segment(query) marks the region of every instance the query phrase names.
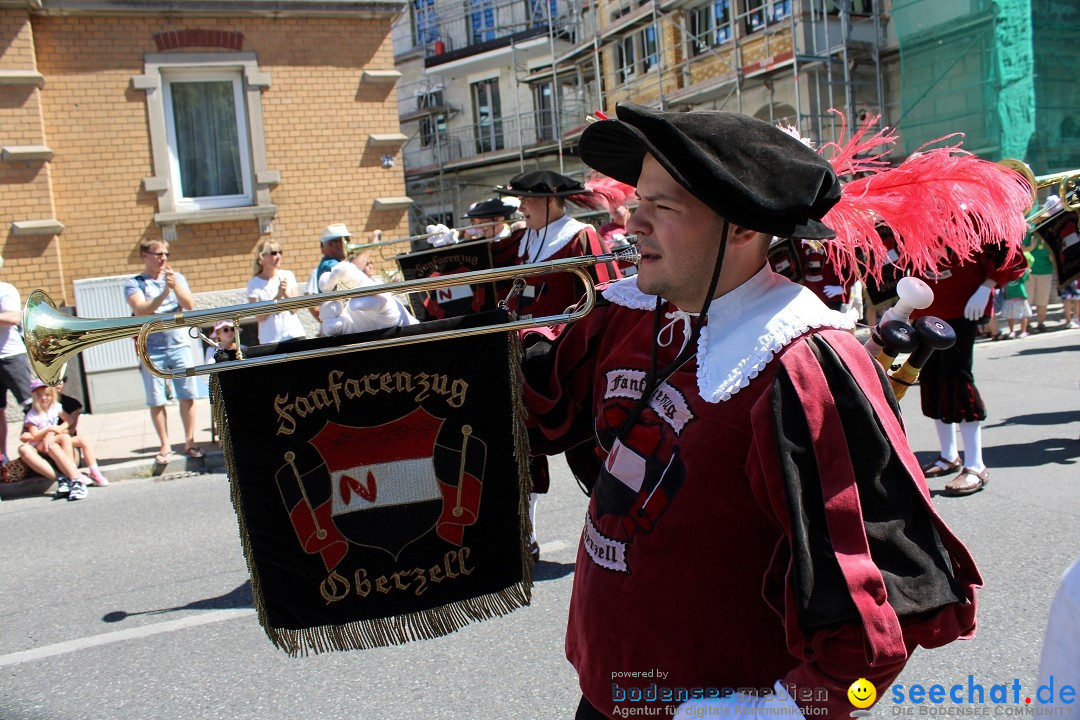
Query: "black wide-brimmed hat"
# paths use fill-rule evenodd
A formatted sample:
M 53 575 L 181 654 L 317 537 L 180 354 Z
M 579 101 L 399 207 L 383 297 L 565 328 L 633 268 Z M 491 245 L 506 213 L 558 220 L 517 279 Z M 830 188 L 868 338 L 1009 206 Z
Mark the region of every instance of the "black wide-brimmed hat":
M 511 179 L 507 186 L 496 186 L 495 191 L 502 195 L 509 195 L 521 197 L 568 197 L 592 192 L 581 183 L 568 177 L 552 171 L 544 170 L 536 170 L 520 174 Z
M 740 226 L 782 237 L 829 239 L 837 234 L 820 220 L 841 197 L 841 183 L 827 160 L 794 137 L 768 123 L 746 115 L 722 111 L 664 112 L 633 104 L 619 104 L 616 110 L 618 119 L 595 122 L 586 127 L 579 143 L 580 156 L 587 165 L 617 180 L 636 186 L 646 152 L 654 157 L 678 183 L 722 217 Z
M 519 206 L 507 201 L 500 197 L 496 197 L 483 201 L 478 202 L 471 206 L 464 216 L 466 218 L 508 218 L 518 211 Z

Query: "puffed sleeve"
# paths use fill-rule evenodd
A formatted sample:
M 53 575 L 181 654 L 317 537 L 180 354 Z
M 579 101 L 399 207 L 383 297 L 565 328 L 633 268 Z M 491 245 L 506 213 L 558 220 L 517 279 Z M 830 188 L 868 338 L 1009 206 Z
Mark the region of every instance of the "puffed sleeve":
M 597 350 L 603 335 L 608 303 L 598 296 L 596 308 L 575 324 L 527 332 L 523 336 L 525 355 L 522 366 L 524 381 L 524 400 L 529 413 L 530 440 L 534 454 L 554 455 L 593 439 L 592 398 Z
M 1027 267 L 1027 262 L 1023 255 L 1018 252 L 1008 253 L 1003 246 L 998 245 L 984 252 L 980 259 L 987 278 L 994 280 L 997 288 L 1004 288 L 1006 284 L 1021 277 Z
M 865 677 L 881 689 L 896 678 L 915 646 L 934 647 L 975 633 L 975 589 L 982 581 L 969 553 L 936 513 L 917 462 L 907 443 L 897 405 L 877 364 L 849 334 L 826 330 L 797 341 L 784 352 L 771 389 L 753 406 L 752 419 L 755 438 L 747 465 L 755 495 L 783 531 L 764 585 L 764 595 L 783 617 L 789 651 L 800 661 L 780 682 L 797 687 L 827 688 L 831 711 L 848 713 L 847 687 L 856 679 Z

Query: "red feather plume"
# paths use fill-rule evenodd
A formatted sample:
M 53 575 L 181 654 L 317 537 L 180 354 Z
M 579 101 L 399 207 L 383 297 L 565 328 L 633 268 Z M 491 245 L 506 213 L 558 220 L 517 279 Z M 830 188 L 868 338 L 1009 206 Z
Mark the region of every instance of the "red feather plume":
M 971 258 L 987 245 L 1004 243 L 1009 259 L 1019 250 L 1028 228 L 1025 215 L 1031 203 L 1031 189 L 1020 175 L 1004 167 L 979 158 L 960 148 L 962 134 L 953 134 L 924 145 L 897 166 L 890 168 L 884 158 L 898 139 L 890 128 L 884 128 L 867 137 L 880 115 L 869 120 L 847 140 L 847 125 L 841 113 L 831 110 L 841 117 L 840 139 L 821 146 L 839 177 L 858 176 L 844 183 L 841 200 L 823 217 L 823 222 L 837 232 L 837 239 L 824 242 L 832 264 L 842 276 L 855 277 L 865 273 L 877 279 L 889 262 L 917 274 L 936 268 L 950 252 L 962 261 Z M 899 259 L 892 259 L 876 228 L 884 223 L 891 230 Z M 929 147 L 945 141 L 945 146 Z
M 591 210 L 605 210 L 611 215 L 619 205 L 625 204 L 635 193 L 635 187 L 598 173 L 596 173 L 586 179 L 584 186 L 593 192 L 585 195 L 573 196 L 572 200 L 577 204 Z

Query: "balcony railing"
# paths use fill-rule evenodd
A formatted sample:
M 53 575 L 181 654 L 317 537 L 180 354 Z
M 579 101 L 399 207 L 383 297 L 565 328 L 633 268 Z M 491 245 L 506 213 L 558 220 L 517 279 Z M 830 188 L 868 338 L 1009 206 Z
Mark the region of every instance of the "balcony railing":
M 581 12 L 588 5 L 580 0 L 467 0 L 463 4 L 434 0 L 429 5 L 423 0 L 413 0 L 408 23 L 404 19 L 395 25 L 393 41 L 396 55 L 409 49 L 422 48 L 427 64 L 483 52 L 533 37 L 547 35 L 550 27 L 560 39 L 573 43 L 577 38 L 590 39 L 596 25 L 591 12 Z
M 464 165 L 516 153 L 522 149 L 538 148 L 557 144 L 559 137 L 563 137 L 584 125 L 588 110 L 583 103 L 567 103 L 560 111 L 558 127 L 553 127 L 551 112 L 539 116 L 535 113 L 507 116 L 487 122 L 455 127 L 441 133 L 425 132 L 424 126 L 407 141 L 403 148 L 403 162 L 407 174 L 450 165 Z

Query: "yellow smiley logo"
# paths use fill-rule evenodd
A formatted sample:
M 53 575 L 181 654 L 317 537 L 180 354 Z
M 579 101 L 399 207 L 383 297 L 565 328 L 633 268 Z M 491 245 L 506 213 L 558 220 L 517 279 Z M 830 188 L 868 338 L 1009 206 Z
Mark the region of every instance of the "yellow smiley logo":
M 852 705 L 857 708 L 864 709 L 869 707 L 876 701 L 876 689 L 874 685 L 864 678 L 860 678 L 853 683 L 849 688 L 847 694 L 848 698 Z

